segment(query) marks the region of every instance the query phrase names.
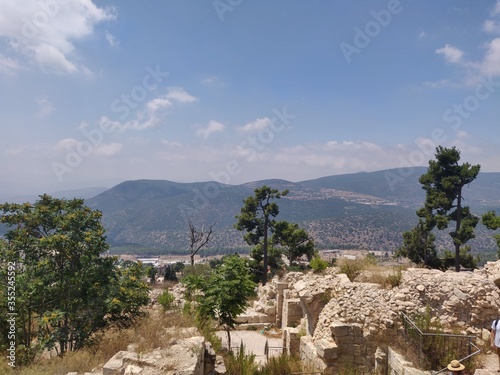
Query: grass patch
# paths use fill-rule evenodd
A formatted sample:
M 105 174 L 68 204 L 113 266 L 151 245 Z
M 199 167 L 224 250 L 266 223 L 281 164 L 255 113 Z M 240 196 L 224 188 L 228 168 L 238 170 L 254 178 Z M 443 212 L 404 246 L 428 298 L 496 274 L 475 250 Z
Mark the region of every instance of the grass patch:
M 69 372 L 76 371 L 80 373 L 88 372 L 101 367 L 118 352 L 126 349 L 131 344 L 135 344 L 136 352 L 146 352 L 156 348 L 169 346 L 174 338 L 192 337 L 192 333 L 184 329 L 195 326 L 194 319 L 179 312 L 164 313 L 157 310 L 153 310 L 139 320 L 135 326 L 122 330 L 110 329 L 95 339 L 97 343 L 76 352 L 69 352 L 63 357 L 55 357 L 49 358 L 48 354 L 43 356 L 35 364 L 14 369 L 8 365 L 4 355 L 0 360 L 1 373 L 7 375 L 37 375 L 41 374 L 60 375 L 65 375 Z M 213 343 L 215 349 L 216 344 Z

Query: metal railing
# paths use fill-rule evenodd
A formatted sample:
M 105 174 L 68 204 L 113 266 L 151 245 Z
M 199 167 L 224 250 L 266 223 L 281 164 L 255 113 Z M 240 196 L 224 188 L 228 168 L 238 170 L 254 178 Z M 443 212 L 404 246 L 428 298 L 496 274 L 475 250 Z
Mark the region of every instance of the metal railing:
M 463 362 L 480 353 L 481 351 L 473 342 L 477 336 L 439 333 L 428 333 L 424 332 L 405 314 L 401 312 L 401 317 L 403 324 L 403 329 L 406 345 L 415 349 L 420 364 L 428 363 L 432 367 L 440 365 L 431 361 L 427 353 L 432 352 L 432 358 L 450 358 L 459 360 L 459 362 Z M 441 373 L 447 370 L 446 367 L 432 374 L 434 375 Z
M 269 346 L 269 342 L 270 341 L 266 340 L 264 351 L 264 352 L 266 356 L 266 360 L 269 360 L 269 357 L 275 355 L 282 354 L 284 351 L 284 347 L 282 346 Z

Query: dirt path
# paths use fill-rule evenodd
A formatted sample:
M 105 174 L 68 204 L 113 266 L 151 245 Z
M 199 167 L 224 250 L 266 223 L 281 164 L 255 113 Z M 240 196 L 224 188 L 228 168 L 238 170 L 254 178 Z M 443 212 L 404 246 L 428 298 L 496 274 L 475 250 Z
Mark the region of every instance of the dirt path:
M 497 355 L 490 352 L 489 354 L 484 354 L 480 356 L 480 360 L 482 365 L 483 370 L 488 370 L 490 374 L 495 375 L 500 374 L 499 368 L 499 364 L 498 357 Z
M 256 362 L 262 364 L 266 363 L 266 358 L 264 350 L 267 339 L 270 347 L 282 347 L 282 338 L 268 338 L 258 331 L 231 331 L 231 346 L 239 346 L 243 342 L 246 354 L 250 354 L 252 353 L 256 355 Z M 219 331 L 216 335 L 222 339 L 222 346 L 227 349 L 227 334 L 223 331 Z

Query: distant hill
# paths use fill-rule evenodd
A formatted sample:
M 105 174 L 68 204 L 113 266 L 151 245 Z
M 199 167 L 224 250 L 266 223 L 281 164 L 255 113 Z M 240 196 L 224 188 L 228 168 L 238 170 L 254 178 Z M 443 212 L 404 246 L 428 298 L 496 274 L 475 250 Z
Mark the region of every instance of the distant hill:
M 423 204 L 425 195 L 417 179 L 427 170 L 423 167 L 405 171 L 391 170 L 340 175 L 299 182 L 280 180 L 269 180 L 257 181 L 235 186 L 215 182 L 181 183 L 158 180 L 126 181 L 86 201 L 88 206 L 103 211 L 103 222 L 107 229 L 108 240 L 116 251 L 146 252 L 151 253 L 186 252 L 188 248 L 187 216 L 198 226 L 214 223 L 214 237 L 207 250 L 214 252 L 228 252 L 247 247 L 242 238 L 243 234 L 234 229 L 235 217 L 239 212 L 245 198 L 253 194 L 255 188 L 265 185 L 281 190 L 288 189 L 291 193 L 277 202 L 280 208 L 279 219 L 298 223 L 312 233 L 319 248 L 356 248 L 372 250 L 392 251 L 401 245 L 401 233 L 416 224 L 415 209 Z M 465 191 L 466 204 L 470 205 L 475 213 L 480 214 L 490 209 L 500 210 L 500 173 L 482 173 Z M 488 230 L 478 227 L 478 237 L 472 245 L 479 251 L 494 251 L 495 245 Z M 445 232 L 440 240 L 442 246 L 451 247 Z
M 57 198 L 62 198 L 71 199 L 75 198 L 88 199 L 98 195 L 109 189 L 105 187 L 90 187 L 86 188 L 71 190 L 59 191 L 48 193 L 50 195 Z M 22 203 L 27 202 L 32 202 L 36 201 L 40 197 L 37 195 L 18 195 L 16 196 L 0 196 L 0 202 Z

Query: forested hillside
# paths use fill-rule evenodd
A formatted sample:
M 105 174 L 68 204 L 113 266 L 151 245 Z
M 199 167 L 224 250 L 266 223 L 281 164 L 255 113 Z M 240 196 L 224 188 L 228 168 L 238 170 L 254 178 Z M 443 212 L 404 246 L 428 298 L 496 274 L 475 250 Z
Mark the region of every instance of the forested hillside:
M 300 224 L 313 235 L 318 248 L 358 248 L 391 252 L 401 245 L 401 233 L 412 227 L 417 221 L 415 211 L 418 206 L 423 204 L 424 194 L 417 180 L 426 168 L 415 168 L 412 173 L 403 178 L 394 170 L 333 176 L 296 183 L 282 180 L 272 180 L 258 181 L 236 186 L 225 185 L 214 182 L 184 183 L 156 180 L 126 181 L 86 201 L 89 206 L 102 211 L 108 239 L 114 251 L 158 253 L 174 252 L 185 253 L 189 245 L 189 228 L 187 222 L 188 217 L 199 227 L 215 223 L 213 240 L 207 247 L 208 252 L 229 252 L 246 247 L 241 234 L 232 226 L 245 198 L 251 195 L 256 187 L 266 185 L 279 190 L 288 189 L 291 193 L 279 201 L 280 213 L 278 218 Z M 500 209 L 500 173 L 481 173 L 475 182 L 466 188 L 466 201 L 478 215 L 491 209 Z M 478 238 L 471 242 L 474 252 L 495 251 L 495 245 L 490 233 L 480 225 L 477 230 Z M 438 235 L 438 245 L 449 247 L 447 232 Z M 399 175 L 396 185 L 391 185 L 391 179 Z

